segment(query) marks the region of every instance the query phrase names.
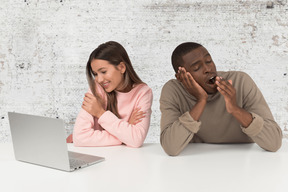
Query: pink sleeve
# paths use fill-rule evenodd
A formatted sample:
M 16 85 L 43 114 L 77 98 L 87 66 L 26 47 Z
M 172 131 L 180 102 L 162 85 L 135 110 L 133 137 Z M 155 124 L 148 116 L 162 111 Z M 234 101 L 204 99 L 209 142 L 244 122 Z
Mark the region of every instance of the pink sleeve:
M 98 120 L 99 119 L 95 118 L 82 108 L 81 109 L 78 115 L 74 126 L 73 135 L 73 142 L 75 146 L 103 146 L 120 145 L 123 143 L 122 142 L 105 130 L 99 125 Z M 99 85 L 97 88 L 98 93 L 102 96 L 104 100 L 107 99 L 103 97 L 104 92 Z M 88 92 L 92 94 L 92 93 L 89 89 Z
M 104 131 L 98 123 L 96 118 L 95 118 L 83 109 L 81 109 L 77 117 L 73 133 L 73 142 L 75 146 L 103 146 L 120 145 L 123 143 L 122 142 L 105 130 Z
M 101 126 L 110 133 L 116 137 L 122 142 L 131 147 L 138 147 L 142 146 L 148 132 L 148 131 L 150 124 L 151 108 L 153 96 L 152 95 L 152 90 L 149 88 L 139 99 L 136 105 L 135 104 L 135 108 L 140 107 L 142 111 L 146 112 L 146 116 L 142 119 L 143 120 L 135 125 L 133 125 L 129 124 L 126 120 L 120 119 L 114 114 L 112 112 L 108 111 L 107 111 L 100 117 L 98 121 Z

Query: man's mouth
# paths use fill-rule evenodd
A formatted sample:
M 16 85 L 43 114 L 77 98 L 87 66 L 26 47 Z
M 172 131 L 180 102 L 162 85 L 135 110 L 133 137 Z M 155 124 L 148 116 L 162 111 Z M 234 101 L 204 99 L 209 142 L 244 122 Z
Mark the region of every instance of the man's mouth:
M 210 84 L 214 84 L 216 80 L 216 76 L 212 76 L 208 81 L 207 83 Z

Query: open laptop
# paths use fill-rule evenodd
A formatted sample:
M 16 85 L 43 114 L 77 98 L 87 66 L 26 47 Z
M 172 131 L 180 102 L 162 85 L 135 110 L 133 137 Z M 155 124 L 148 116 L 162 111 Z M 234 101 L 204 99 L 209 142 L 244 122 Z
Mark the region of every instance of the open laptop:
M 63 120 L 51 118 L 18 113 L 12 112 L 8 112 L 11 133 L 15 156 L 16 160 L 30 163 L 65 171 L 73 171 L 99 162 L 105 159 L 102 157 L 95 156 L 68 151 L 66 142 L 66 138 Z

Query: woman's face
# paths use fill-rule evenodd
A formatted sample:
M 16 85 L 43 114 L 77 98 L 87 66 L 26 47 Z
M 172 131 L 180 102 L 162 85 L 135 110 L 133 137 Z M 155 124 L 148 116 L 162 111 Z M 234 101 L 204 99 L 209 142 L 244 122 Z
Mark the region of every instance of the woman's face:
M 123 82 L 124 80 L 123 75 L 126 69 L 125 64 L 122 62 L 117 66 L 116 67 L 105 60 L 95 59 L 91 61 L 91 66 L 95 79 L 96 83 L 97 82 L 104 88 L 106 92 L 112 92 L 113 90 L 120 91 L 123 89 Z

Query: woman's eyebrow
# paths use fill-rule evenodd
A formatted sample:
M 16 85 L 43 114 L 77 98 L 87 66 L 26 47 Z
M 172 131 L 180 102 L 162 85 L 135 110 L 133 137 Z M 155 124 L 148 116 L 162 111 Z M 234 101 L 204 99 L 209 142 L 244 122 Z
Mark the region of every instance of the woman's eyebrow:
M 104 67 L 99 68 L 97 71 L 100 71 L 107 68 Z

